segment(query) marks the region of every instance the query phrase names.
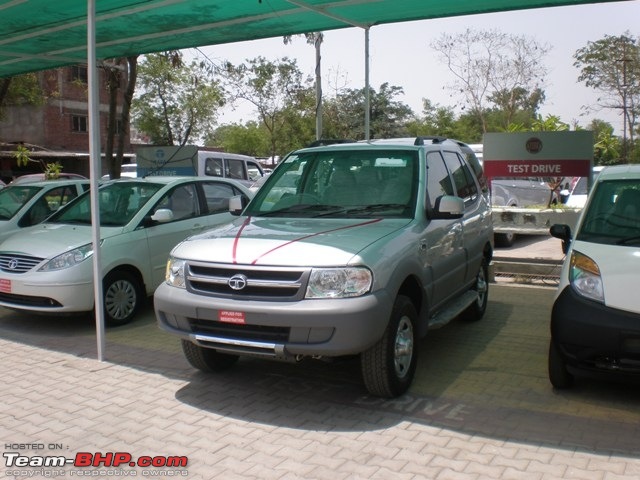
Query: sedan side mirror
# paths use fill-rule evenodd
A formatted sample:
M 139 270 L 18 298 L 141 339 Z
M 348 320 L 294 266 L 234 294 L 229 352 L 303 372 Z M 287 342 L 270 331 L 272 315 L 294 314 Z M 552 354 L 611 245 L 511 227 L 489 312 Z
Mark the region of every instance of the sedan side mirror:
M 230 198 L 229 201 L 229 213 L 235 216 L 239 216 L 247 205 L 249 200 L 246 196 L 242 195 L 238 195 Z

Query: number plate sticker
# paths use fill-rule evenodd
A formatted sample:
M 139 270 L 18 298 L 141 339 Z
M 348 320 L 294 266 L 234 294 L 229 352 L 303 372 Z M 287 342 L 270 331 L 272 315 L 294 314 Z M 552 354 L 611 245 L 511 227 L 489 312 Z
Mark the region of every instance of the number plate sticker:
M 11 293 L 12 290 L 11 281 L 10 279 L 0 279 L 0 292 L 5 293 Z
M 245 324 L 245 312 L 233 311 L 222 310 L 218 312 L 218 320 L 221 322 L 237 324 Z

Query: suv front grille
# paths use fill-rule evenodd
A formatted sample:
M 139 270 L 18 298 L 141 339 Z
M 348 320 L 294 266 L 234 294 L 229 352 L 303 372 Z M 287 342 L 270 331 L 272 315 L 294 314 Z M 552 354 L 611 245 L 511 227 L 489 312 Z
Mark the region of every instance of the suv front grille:
M 248 300 L 253 299 L 272 300 L 299 300 L 303 298 L 310 273 L 310 268 L 289 268 L 244 266 L 220 264 L 211 264 L 195 262 L 188 262 L 186 269 L 187 288 L 190 292 L 202 295 L 206 295 L 231 298 L 241 297 Z
M 43 258 L 6 252 L 4 253 L 0 253 L 0 270 L 9 273 L 24 273 L 30 270 L 41 262 L 42 262 Z
M 224 322 L 201 321 L 197 319 L 189 319 L 190 326 L 193 333 L 200 334 L 254 341 L 259 341 L 281 343 L 289 341 L 290 327 L 277 327 L 253 325 L 243 325 L 223 323 Z

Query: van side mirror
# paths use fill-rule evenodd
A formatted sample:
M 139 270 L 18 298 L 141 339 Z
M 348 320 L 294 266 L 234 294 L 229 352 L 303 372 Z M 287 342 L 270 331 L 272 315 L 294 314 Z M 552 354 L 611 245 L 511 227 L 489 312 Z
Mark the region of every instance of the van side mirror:
M 571 233 L 571 229 L 568 225 L 564 224 L 555 224 L 550 227 L 550 235 L 561 240 L 562 240 L 562 251 L 565 255 L 567 253 L 572 240 Z
M 249 202 L 249 200 L 246 196 L 242 195 L 237 195 L 229 198 L 229 213 L 235 216 L 239 216 L 242 212 Z

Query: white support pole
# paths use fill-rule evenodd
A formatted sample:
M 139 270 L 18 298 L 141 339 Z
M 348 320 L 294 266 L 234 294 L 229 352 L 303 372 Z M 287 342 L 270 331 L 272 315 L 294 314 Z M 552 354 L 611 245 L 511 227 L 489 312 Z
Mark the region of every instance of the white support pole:
M 104 313 L 102 307 L 102 292 L 100 246 L 100 220 L 98 186 L 98 180 L 101 175 L 101 161 L 99 103 L 99 73 L 96 56 L 95 25 L 96 10 L 95 6 L 96 0 L 87 0 L 87 45 L 88 67 L 88 104 L 90 168 L 90 185 L 93 253 L 92 259 L 93 263 L 94 293 L 96 325 L 97 349 L 98 360 L 103 362 L 105 349 L 104 326 Z
M 368 26 L 365 30 L 365 107 L 364 130 L 365 140 L 370 140 L 370 91 L 369 68 L 369 35 L 370 29 Z

